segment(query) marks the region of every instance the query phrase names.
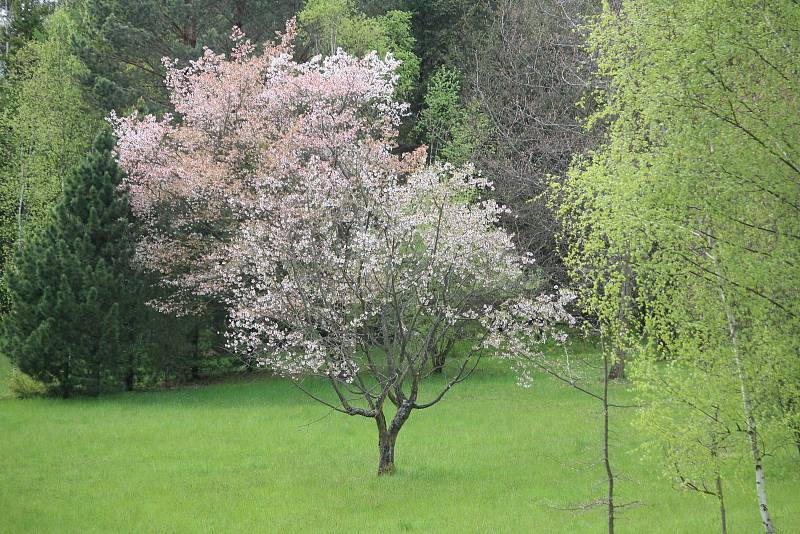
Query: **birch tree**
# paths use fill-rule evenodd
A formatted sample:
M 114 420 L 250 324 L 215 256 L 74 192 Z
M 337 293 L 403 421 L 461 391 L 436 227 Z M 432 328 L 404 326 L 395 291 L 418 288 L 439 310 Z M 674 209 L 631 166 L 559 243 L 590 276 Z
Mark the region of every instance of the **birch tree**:
M 85 66 L 70 52 L 69 43 L 75 32 L 74 25 L 63 10 L 59 9 L 45 23 L 46 34 L 39 40 L 31 40 L 14 55 L 14 69 L 8 73 L 7 101 L 0 113 L 0 129 L 2 129 L 4 160 L 0 169 L 0 200 L 3 206 L 0 233 L 4 263 L 10 260 L 12 249 L 20 247 L 29 233 L 43 226 L 47 215 L 60 197 L 69 169 L 80 161 L 101 121 L 101 116 L 92 110 L 79 80 L 86 72 Z
M 794 2 L 688 2 L 681 7 L 659 0 L 623 3 L 620 13 L 607 10 L 594 25 L 589 41 L 607 89 L 597 94 L 601 107 L 592 120 L 606 122 L 609 134 L 602 148 L 575 163 L 565 186 L 561 213 L 571 239 L 570 266 L 583 287 L 582 302 L 604 323 L 607 333 L 637 330 L 645 335 L 640 358 L 667 359 L 678 371 L 639 375 L 640 384 L 665 407 L 688 403 L 710 414 L 712 399 L 721 397 L 719 416 L 745 443 L 755 480 L 754 499 L 766 533 L 776 531 L 768 504 L 764 456 L 765 439 L 790 440 L 796 429 L 794 405 L 786 399 L 800 381 L 797 364 L 800 306 L 796 288 L 800 273 L 800 232 L 797 199 L 800 195 L 800 113 L 800 40 L 796 31 L 800 15 Z M 625 254 L 637 282 L 637 328 L 617 324 L 622 278 L 607 267 L 610 258 Z M 675 382 L 692 379 L 691 387 L 675 388 Z

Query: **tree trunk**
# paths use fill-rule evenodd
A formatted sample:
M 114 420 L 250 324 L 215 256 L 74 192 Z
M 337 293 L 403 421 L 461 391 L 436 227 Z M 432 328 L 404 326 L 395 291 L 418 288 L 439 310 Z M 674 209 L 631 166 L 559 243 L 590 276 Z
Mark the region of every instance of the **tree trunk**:
M 18 227 L 17 244 L 18 248 L 22 249 L 23 239 L 23 233 L 22 214 L 24 202 L 25 182 L 23 181 L 20 191 L 17 213 L 17 223 Z M 23 168 L 24 170 L 24 163 Z
M 432 373 L 441 375 L 447 360 L 447 358 L 454 346 L 456 338 L 452 337 L 445 340 L 441 346 L 435 346 L 432 359 Z
M 762 463 L 762 455 L 758 445 L 757 428 L 746 383 L 745 372 L 739 351 L 735 327 L 732 321 L 732 315 L 728 310 L 728 317 L 734 348 L 734 354 L 740 380 L 740 389 L 747 427 L 747 434 L 754 462 L 755 480 L 760 514 L 766 534 L 774 534 L 774 529 L 769 512 L 766 489 L 766 483 Z
M 724 501 L 722 482 L 721 476 L 718 474 L 716 478 L 716 492 L 718 499 L 720 508 L 720 512 L 721 530 L 722 534 L 727 534 L 727 530 L 726 511 Z
M 125 387 L 126 391 L 133 391 L 135 382 L 135 374 L 134 367 L 130 361 L 129 364 L 126 375 L 125 380 Z
M 755 438 L 751 438 L 751 446 L 754 451 L 756 483 L 759 505 L 761 515 L 766 534 L 774 534 L 775 530 L 772 524 L 767 502 L 767 498 L 764 473 L 761 463 L 762 458 L 755 442 Z
M 634 284 L 633 277 L 634 275 L 629 263 L 627 254 L 621 259 L 622 265 L 621 270 L 624 277 L 620 289 L 617 317 L 618 327 L 623 334 L 627 334 L 630 322 L 630 317 L 634 312 L 633 308 Z M 615 360 L 609 372 L 607 368 L 607 377 L 612 380 L 621 379 L 625 379 L 625 366 L 627 355 L 624 347 L 618 344 L 623 342 L 620 340 L 615 349 Z
M 386 433 L 379 435 L 379 460 L 378 475 L 385 475 L 392 474 L 394 470 L 394 456 L 396 440 L 396 436 L 386 431 Z
M 405 422 L 409 417 L 411 412 L 411 406 L 409 402 L 403 402 L 388 427 L 383 413 L 382 408 L 378 408 L 378 413 L 375 417 L 378 429 L 379 437 L 379 459 L 378 476 L 389 475 L 394 472 L 395 450 L 396 439 L 399 432 Z
M 609 453 L 609 421 L 608 384 L 610 379 L 609 374 L 609 358 L 608 351 L 604 349 L 604 375 L 603 396 L 602 400 L 603 404 L 604 429 L 603 434 L 603 457 L 604 465 L 607 476 L 607 522 L 608 534 L 614 534 L 615 509 L 614 500 L 614 475 L 611 467 Z
M 197 380 L 200 378 L 199 367 L 198 363 L 200 358 L 200 350 L 199 345 L 200 331 L 199 324 L 195 324 L 194 326 L 192 342 L 193 346 L 193 360 L 192 365 L 190 371 L 192 380 Z
M 620 349 L 616 349 L 616 357 L 614 362 L 609 372 L 608 377 L 610 380 L 625 379 L 625 371 L 626 355 L 624 351 Z
M 760 514 L 766 534 L 774 534 L 774 529 L 769 512 L 764 474 L 762 463 L 762 456 L 758 444 L 757 428 L 748 387 L 747 371 L 744 367 L 740 350 L 737 322 L 730 304 L 728 303 L 722 275 L 718 261 L 714 259 L 717 277 L 718 288 L 726 316 L 734 359 L 738 376 L 743 409 L 747 426 L 747 433 L 754 462 L 756 488 Z
M 441 375 L 443 373 L 443 369 L 446 362 L 446 352 L 441 351 L 434 354 L 433 361 L 432 360 L 433 366 L 433 373 Z
M 192 5 L 192 0 L 185 0 L 185 4 L 190 5 L 189 16 L 185 26 L 181 32 L 181 38 L 183 43 L 193 48 L 197 45 L 197 24 L 196 17 L 194 13 L 194 10 L 196 6 Z
M 65 361 L 61 386 L 62 392 L 62 398 L 66 399 L 71 396 L 71 386 L 70 382 L 71 378 L 70 373 L 70 359 L 69 356 L 66 362 Z
M 712 430 L 710 448 L 710 453 L 712 457 L 715 471 L 715 477 L 716 489 L 715 494 L 718 499 L 720 512 L 721 530 L 722 534 L 727 534 L 727 524 L 725 504 L 724 501 L 723 486 L 718 455 L 719 446 L 718 433 Z M 715 406 L 714 419 L 719 420 L 719 406 Z
M 238 0 L 235 4 L 234 13 L 234 26 L 238 28 L 242 31 L 244 31 L 243 26 L 244 11 L 243 6 L 243 2 Z
M 94 384 L 92 394 L 95 397 L 100 395 L 102 378 L 101 377 L 101 367 L 99 363 L 95 365 L 94 374 Z

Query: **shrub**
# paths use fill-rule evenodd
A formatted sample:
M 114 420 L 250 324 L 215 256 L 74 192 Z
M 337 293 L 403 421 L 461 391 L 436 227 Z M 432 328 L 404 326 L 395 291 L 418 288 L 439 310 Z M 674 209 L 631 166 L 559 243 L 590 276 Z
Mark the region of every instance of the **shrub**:
M 43 383 L 35 379 L 13 367 L 9 381 L 9 389 L 16 398 L 23 399 L 32 398 L 44 394 L 47 389 Z

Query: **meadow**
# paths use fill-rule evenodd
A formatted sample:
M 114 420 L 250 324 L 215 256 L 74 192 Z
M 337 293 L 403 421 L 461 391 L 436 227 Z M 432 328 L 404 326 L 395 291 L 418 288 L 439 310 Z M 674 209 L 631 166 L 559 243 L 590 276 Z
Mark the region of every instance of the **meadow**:
M 0 386 L 0 421 L 0 532 L 588 532 L 605 531 L 603 507 L 585 507 L 605 492 L 600 456 L 600 414 L 597 402 L 541 376 L 529 390 L 515 386 L 515 377 L 501 362 L 485 361 L 477 373 L 432 409 L 415 413 L 398 438 L 396 474 L 377 478 L 377 434 L 372 421 L 331 412 L 282 379 L 263 375 L 239 377 L 224 383 L 92 398 L 12 400 Z M 614 413 L 612 459 L 619 475 L 619 500 L 639 502 L 623 511 L 617 527 L 620 532 L 700 533 L 718 531 L 716 500 L 674 490 L 655 464 L 643 460 L 631 409 Z M 796 458 L 788 448 L 766 458 L 773 514 L 781 532 L 800 532 L 800 477 Z M 747 464 L 742 466 L 726 487 L 730 533 L 756 532 L 760 526 Z M 621 383 L 612 391 L 616 401 L 631 400 L 632 393 Z M 10 366 L 2 361 L 0 383 L 6 380 Z M 323 383 L 308 383 L 313 390 L 325 394 Z

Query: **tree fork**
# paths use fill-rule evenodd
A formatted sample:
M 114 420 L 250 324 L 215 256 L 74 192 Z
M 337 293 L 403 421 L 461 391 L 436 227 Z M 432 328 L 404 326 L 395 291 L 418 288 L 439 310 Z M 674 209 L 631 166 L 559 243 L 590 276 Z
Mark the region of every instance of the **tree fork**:
M 395 449 L 397 436 L 403 425 L 409 417 L 411 412 L 411 407 L 408 402 L 404 402 L 398 407 L 398 411 L 387 428 L 386 419 L 381 408 L 379 408 L 375 417 L 379 434 L 379 458 L 378 475 L 391 475 L 394 471 Z

